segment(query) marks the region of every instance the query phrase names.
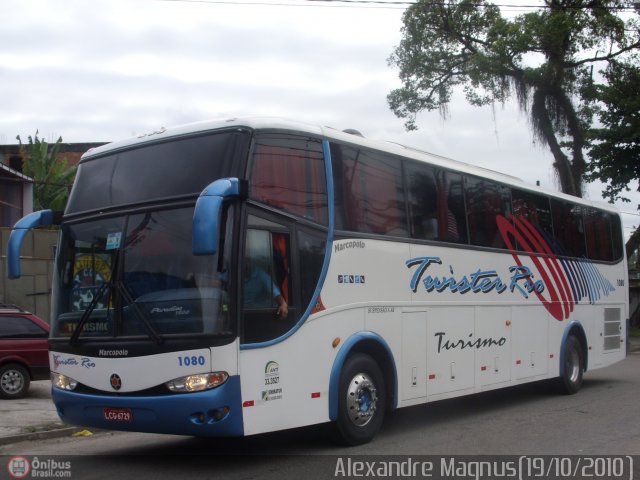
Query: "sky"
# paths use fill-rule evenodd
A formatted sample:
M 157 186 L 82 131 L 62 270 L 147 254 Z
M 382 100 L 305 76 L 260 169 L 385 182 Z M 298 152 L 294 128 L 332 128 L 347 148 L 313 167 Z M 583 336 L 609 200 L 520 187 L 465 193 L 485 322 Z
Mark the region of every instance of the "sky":
M 419 114 L 417 132 L 406 132 L 403 121 L 392 114 L 385 99 L 391 90 L 400 86 L 397 71 L 388 65 L 388 59 L 401 39 L 403 5 L 394 5 L 284 0 L 1 0 L 0 11 L 0 144 L 16 144 L 16 134 L 24 140 L 38 130 L 41 137 L 53 142 L 60 136 L 64 142 L 98 142 L 119 140 L 166 127 L 210 119 L 259 115 L 276 116 L 344 129 L 355 128 L 369 138 L 392 141 L 512 175 L 553 190 L 558 190 L 549 150 L 533 142 L 527 118 L 514 102 L 482 108 L 470 106 L 461 94 L 455 94 L 446 119 L 437 112 Z M 618 204 L 623 216 L 626 237 L 640 221 L 637 211 L 640 195 L 631 194 L 632 203 Z M 503 0 L 505 16 L 527 12 L 518 0 Z M 600 201 L 602 185 L 589 185 L 587 197 Z M 538 4 L 540 0 L 527 0 L 526 5 Z

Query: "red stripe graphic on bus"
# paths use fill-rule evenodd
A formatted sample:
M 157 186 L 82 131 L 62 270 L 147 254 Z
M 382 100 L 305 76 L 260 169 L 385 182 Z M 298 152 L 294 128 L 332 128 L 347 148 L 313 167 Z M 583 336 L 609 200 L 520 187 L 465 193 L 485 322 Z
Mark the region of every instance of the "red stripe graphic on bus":
M 548 292 L 548 298 L 538 291 L 534 291 L 538 298 L 553 317 L 560 321 L 568 319 L 575 306 L 584 296 L 588 296 L 589 303 L 593 304 L 603 295 L 607 296 L 614 291 L 613 285 L 599 272 L 593 264 L 585 259 L 559 259 L 557 250 L 552 248 L 539 230 L 524 217 L 520 216 L 511 216 L 511 221 L 502 216 L 496 216 L 496 222 L 503 239 L 518 266 L 522 266 L 522 262 L 514 244 L 514 239 L 521 252 L 526 254 L 537 269 L 543 281 Z
M 566 294 L 559 286 L 563 283 L 561 278 L 563 274 L 559 269 L 557 259 L 546 242 L 540 236 L 533 233 L 534 227 L 525 219 L 512 217 L 514 224 L 501 216 L 497 216 L 496 221 L 501 234 L 515 261 L 519 267 L 523 265 L 512 239 L 523 249 L 537 269 L 548 291 L 549 299 L 545 298 L 540 292 L 535 292 L 542 303 L 554 318 L 561 321 L 568 317 L 574 306 L 573 298 L 569 299 Z

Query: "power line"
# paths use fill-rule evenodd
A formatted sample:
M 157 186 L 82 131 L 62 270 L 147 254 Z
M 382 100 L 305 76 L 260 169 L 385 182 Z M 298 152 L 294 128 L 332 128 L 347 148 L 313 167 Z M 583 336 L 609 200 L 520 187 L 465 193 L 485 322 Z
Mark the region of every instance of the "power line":
M 640 217 L 640 213 L 635 213 L 624 211 L 619 211 L 621 215 L 622 214 L 627 215 L 636 216 Z
M 391 9 L 404 9 L 408 6 L 412 5 L 416 2 L 388 2 L 372 0 L 354 0 L 300 0 L 301 3 L 289 3 L 269 1 L 262 2 L 256 1 L 219 0 L 154 0 L 162 2 L 185 3 L 210 4 L 219 5 L 246 6 L 289 7 L 343 8 Z
M 297 0 L 297 2 L 279 2 L 270 0 L 264 1 L 255 0 L 251 1 L 227 0 L 154 0 L 163 2 L 186 3 L 217 4 L 240 6 L 274 6 L 297 7 L 312 7 L 373 8 L 404 8 L 418 4 L 421 2 L 406 0 Z M 517 10 L 534 9 L 548 9 L 555 8 L 551 5 L 546 4 L 526 4 L 524 5 L 471 3 L 466 6 L 475 7 L 496 6 L 500 8 Z M 586 5 L 568 5 L 562 7 L 563 9 L 580 10 L 606 10 L 624 12 L 632 12 L 638 9 L 636 6 L 607 6 L 609 7 Z M 425 3 L 424 6 L 447 6 L 449 4 L 441 0 Z

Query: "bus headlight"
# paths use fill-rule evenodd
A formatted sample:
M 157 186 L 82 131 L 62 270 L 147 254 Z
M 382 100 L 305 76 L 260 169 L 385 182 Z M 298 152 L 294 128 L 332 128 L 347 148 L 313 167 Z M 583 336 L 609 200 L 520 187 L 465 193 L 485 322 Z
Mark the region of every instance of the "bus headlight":
M 170 391 L 178 393 L 183 392 L 196 392 L 214 388 L 224 383 L 228 378 L 228 372 L 211 372 L 211 373 L 191 375 L 174 379 L 165 384 Z
M 69 391 L 73 391 L 77 386 L 78 382 L 71 378 L 59 373 L 51 372 L 51 379 L 53 386 L 60 389 Z

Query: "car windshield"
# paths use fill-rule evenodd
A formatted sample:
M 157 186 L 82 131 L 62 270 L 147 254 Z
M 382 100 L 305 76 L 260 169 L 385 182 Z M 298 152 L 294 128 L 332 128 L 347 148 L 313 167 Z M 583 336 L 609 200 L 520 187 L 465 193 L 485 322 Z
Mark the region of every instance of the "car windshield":
M 164 336 L 178 334 L 193 334 L 232 335 L 228 312 L 227 261 L 216 256 L 197 257 L 192 254 L 191 231 L 193 207 L 140 213 L 67 225 L 63 226 L 55 280 L 53 337 L 68 337 L 73 341 L 90 337 L 146 336 L 158 341 Z M 230 221 L 225 232 L 231 232 Z

